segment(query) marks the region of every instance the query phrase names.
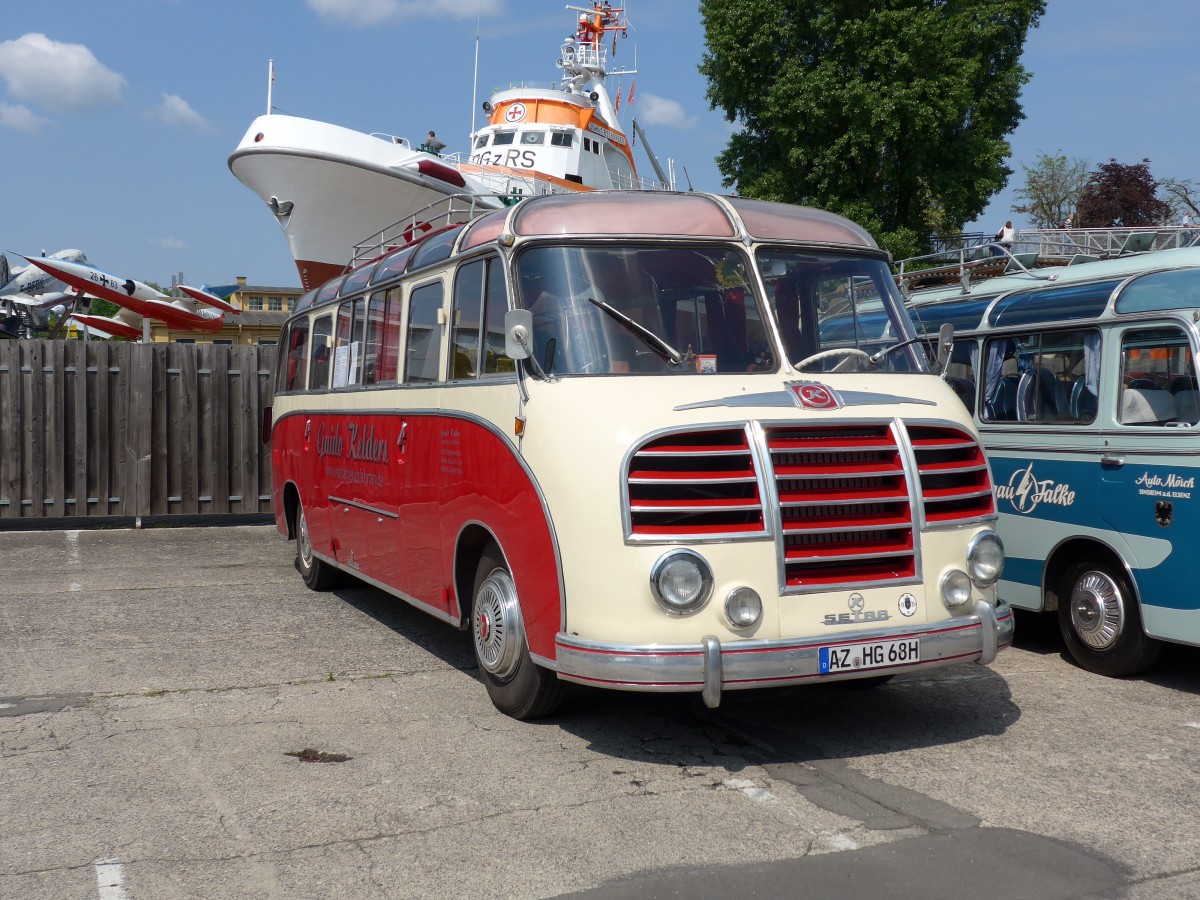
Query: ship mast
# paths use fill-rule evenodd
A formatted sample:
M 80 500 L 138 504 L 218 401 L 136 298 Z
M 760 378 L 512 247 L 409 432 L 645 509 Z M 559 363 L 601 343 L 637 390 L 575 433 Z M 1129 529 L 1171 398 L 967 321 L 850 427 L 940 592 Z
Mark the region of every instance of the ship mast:
M 591 7 L 567 5 L 566 9 L 581 13 L 576 33 L 564 41 L 558 63 L 564 74 L 561 86 L 564 91 L 589 97 L 595 105 L 602 119 L 614 125 L 618 122 L 616 110 L 605 86 L 605 79 L 610 74 L 607 69 L 607 51 L 603 45 L 608 34 L 616 35 L 627 36 L 628 25 L 624 7 L 614 7 L 608 2 L 594 2 Z M 616 74 L 637 74 L 635 69 L 611 73 Z

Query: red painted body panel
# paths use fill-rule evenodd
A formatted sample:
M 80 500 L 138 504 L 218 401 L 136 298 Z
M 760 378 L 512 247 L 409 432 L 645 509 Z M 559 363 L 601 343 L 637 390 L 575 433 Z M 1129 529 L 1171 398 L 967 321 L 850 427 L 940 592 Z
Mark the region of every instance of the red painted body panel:
M 539 493 L 510 442 L 479 421 L 431 411 L 410 411 L 384 414 L 348 411 L 292 414 L 278 421 L 272 434 L 273 478 L 277 526 L 286 534 L 281 489 L 288 481 L 297 484 L 315 550 L 433 608 L 456 615 L 471 604 L 470 596 L 454 596 L 454 545 L 464 528 L 477 521 L 496 537 L 518 588 L 530 651 L 553 660 L 555 636 L 563 619 L 557 556 L 551 530 Z M 332 496 L 353 504 L 330 502 Z

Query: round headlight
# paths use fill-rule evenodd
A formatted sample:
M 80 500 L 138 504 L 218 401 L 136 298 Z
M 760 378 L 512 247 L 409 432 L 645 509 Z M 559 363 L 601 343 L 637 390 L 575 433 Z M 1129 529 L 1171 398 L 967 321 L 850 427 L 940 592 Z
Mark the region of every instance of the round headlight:
M 971 580 L 965 572 L 954 568 L 943 575 L 940 586 L 943 603 L 949 609 L 956 609 L 961 607 L 969 601 L 971 594 Z
M 730 592 L 725 601 L 725 614 L 731 625 L 736 628 L 745 628 L 755 625 L 761 618 L 763 610 L 761 598 L 753 589 L 746 587 L 739 587 Z
M 971 579 L 978 587 L 986 587 L 995 583 L 999 578 L 1004 566 L 1005 556 L 1002 542 L 994 532 L 986 531 L 976 536 L 969 547 L 967 557 L 967 568 Z
M 650 580 L 653 595 L 661 607 L 671 613 L 684 614 L 695 612 L 707 602 L 712 591 L 713 579 L 711 569 L 703 558 L 693 551 L 680 549 L 669 552 L 658 560 L 652 570 Z

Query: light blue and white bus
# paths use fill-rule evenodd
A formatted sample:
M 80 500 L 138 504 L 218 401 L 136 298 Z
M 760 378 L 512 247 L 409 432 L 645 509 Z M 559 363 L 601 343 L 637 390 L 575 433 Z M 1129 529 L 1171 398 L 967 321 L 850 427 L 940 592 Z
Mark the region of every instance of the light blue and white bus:
M 999 516 L 998 530 L 1008 555 L 999 591 L 1014 607 L 1056 613 L 1066 646 L 1081 667 L 1108 676 L 1143 671 L 1155 662 L 1165 640 L 1200 646 L 1200 591 L 1196 586 L 1200 549 L 1200 406 L 1195 360 L 1200 350 L 1200 250 L 1188 248 L 1127 255 L 1105 260 L 1076 258 L 1073 264 L 1033 267 L 1031 260 L 1004 259 L 1005 273 L 973 282 L 967 265 L 951 273 L 952 286 L 912 286 L 938 277 L 911 273 L 902 281 L 911 311 L 930 333 L 951 322 L 956 340 L 942 371 L 974 416 L 990 460 Z

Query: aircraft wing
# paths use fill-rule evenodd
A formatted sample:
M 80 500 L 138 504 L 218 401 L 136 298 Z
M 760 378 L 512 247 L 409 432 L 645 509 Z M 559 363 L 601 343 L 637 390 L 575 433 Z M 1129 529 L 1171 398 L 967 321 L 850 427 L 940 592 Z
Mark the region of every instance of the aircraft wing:
M 27 307 L 39 309 L 46 309 L 65 302 L 73 298 L 73 294 L 57 291 L 53 291 L 33 296 L 25 293 L 7 295 L 0 299 Z
M 109 317 L 78 312 L 74 313 L 71 318 L 77 323 L 109 336 L 117 336 L 135 340 L 139 339 L 142 335 L 142 317 L 127 309 L 123 308 L 118 310 L 114 316 Z
M 240 314 L 240 310 L 223 299 L 201 289 L 181 284 L 175 286 L 191 300 L 184 303 L 191 302 L 192 308 L 196 310 L 195 302 L 216 308 L 234 314 Z

